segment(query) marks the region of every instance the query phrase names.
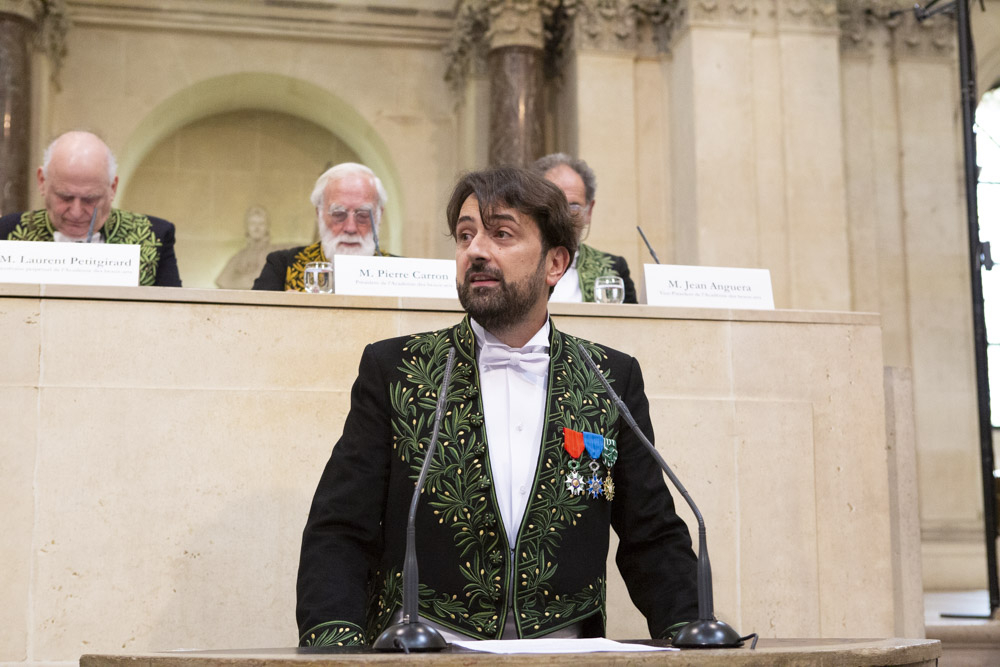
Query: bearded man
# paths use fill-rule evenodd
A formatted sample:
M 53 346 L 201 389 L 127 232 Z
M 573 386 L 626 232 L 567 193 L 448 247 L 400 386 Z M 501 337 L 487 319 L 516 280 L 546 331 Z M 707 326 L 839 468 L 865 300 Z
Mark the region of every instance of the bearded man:
M 446 210 L 449 229 L 456 241 L 457 289 L 467 317 L 451 328 L 376 342 L 364 350 L 345 425 L 318 485 L 303 536 L 297 587 L 297 617 L 301 645 L 369 644 L 401 615 L 402 577 L 408 507 L 433 428 L 435 407 L 449 349 L 457 351 L 437 451 L 417 510 L 417 552 L 420 564 L 419 615 L 449 640 L 602 636 L 605 631 L 606 563 L 611 526 L 619 536 L 617 562 L 634 603 L 645 614 L 652 638 L 666 638 L 697 615 L 696 561 L 687 528 L 677 514 L 656 462 L 620 417 L 615 404 L 581 358 L 580 342 L 623 398 L 643 431 L 653 437 L 639 363 L 627 354 L 559 332 L 548 317 L 547 301 L 577 248 L 574 221 L 562 192 L 541 176 L 519 168 L 503 167 L 465 175 L 457 185 Z
M 311 245 L 275 251 L 268 254 L 265 265 L 253 285 L 253 290 L 304 291 L 303 279 L 305 267 L 309 262 L 330 261 L 336 254 L 375 255 L 376 238 L 387 197 L 385 190 L 379 178 L 366 166 L 354 163 L 341 163 L 325 171 L 317 180 L 310 199 L 316 211 L 319 241 Z

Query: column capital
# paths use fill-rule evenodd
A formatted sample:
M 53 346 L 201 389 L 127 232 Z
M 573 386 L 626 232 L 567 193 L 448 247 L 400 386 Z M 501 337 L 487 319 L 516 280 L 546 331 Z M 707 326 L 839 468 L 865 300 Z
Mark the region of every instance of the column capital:
M 905 0 L 837 0 L 840 26 L 840 46 L 842 53 L 868 58 L 872 53 L 875 36 L 888 30 L 891 49 L 894 57 L 935 58 L 952 59 L 955 51 L 956 28 L 953 16 L 946 14 L 940 14 L 923 21 L 917 21 L 911 5 Z
M 0 15 L 16 16 L 27 21 L 35 28 L 34 35 L 35 47 L 45 52 L 52 62 L 52 79 L 56 82 L 66 50 L 66 37 L 70 24 L 66 7 L 66 0 L 0 0 Z
M 40 3 L 39 0 L 0 0 L 0 14 L 14 15 L 32 22 L 36 20 Z
M 488 28 L 485 36 L 490 50 L 511 46 L 518 46 L 541 49 L 545 46 L 544 22 L 559 5 L 559 0 L 485 0 L 489 16 Z M 484 0 L 471 0 L 475 2 L 484 2 Z
M 912 11 L 908 11 L 891 19 L 889 24 L 892 29 L 892 54 L 896 58 L 940 59 L 950 61 L 954 59 L 956 49 L 957 33 L 955 17 L 950 14 L 939 14 L 923 21 L 918 21 Z
M 837 0 L 777 0 L 778 25 L 782 28 L 801 28 L 837 31 L 839 23 Z
M 698 26 L 715 26 L 748 27 L 752 25 L 754 11 L 750 0 L 680 0 L 676 14 L 675 30 L 680 30 L 687 27 Z
M 635 48 L 637 39 L 636 20 L 638 2 L 634 0 L 566 0 L 564 4 L 567 16 L 573 23 L 573 40 L 577 48 L 608 50 L 631 50 Z
M 486 52 L 496 49 L 511 46 L 527 47 L 542 50 L 546 45 L 545 23 L 560 6 L 560 0 L 461 0 L 456 8 L 454 29 L 444 50 L 448 65 L 445 77 L 456 89 L 461 88 L 470 69 L 485 61 Z

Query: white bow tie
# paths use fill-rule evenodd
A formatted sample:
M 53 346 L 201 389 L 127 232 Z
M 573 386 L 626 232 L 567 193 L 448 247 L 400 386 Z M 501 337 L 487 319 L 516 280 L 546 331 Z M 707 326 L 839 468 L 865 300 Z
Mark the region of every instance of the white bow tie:
M 509 367 L 544 378 L 548 370 L 549 356 L 548 352 L 520 352 L 504 346 L 486 344 L 480 352 L 480 362 L 485 369 Z

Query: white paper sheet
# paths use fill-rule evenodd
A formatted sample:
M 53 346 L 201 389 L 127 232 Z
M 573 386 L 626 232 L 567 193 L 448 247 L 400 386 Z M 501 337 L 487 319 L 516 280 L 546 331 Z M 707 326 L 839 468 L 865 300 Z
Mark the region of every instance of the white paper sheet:
M 542 639 L 466 641 L 453 642 L 455 645 L 472 650 L 501 654 L 517 654 L 617 652 L 674 651 L 679 649 L 664 647 L 656 647 L 639 644 L 626 644 L 603 638 L 567 639 Z

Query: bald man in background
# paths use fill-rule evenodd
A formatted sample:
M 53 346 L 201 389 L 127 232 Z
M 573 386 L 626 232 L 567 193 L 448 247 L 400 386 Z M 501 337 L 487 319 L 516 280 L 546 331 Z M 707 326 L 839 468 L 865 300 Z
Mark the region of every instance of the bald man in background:
M 140 285 L 181 286 L 174 249 L 175 226 L 166 220 L 112 208 L 112 202 L 118 186 L 117 164 L 112 151 L 100 138 L 90 132 L 72 131 L 59 136 L 45 151 L 42 164 L 37 171 L 38 188 L 45 205 L 44 209 L 0 216 L 0 240 L 87 242 L 92 216 L 95 221 L 89 243 L 129 244 L 140 246 Z

